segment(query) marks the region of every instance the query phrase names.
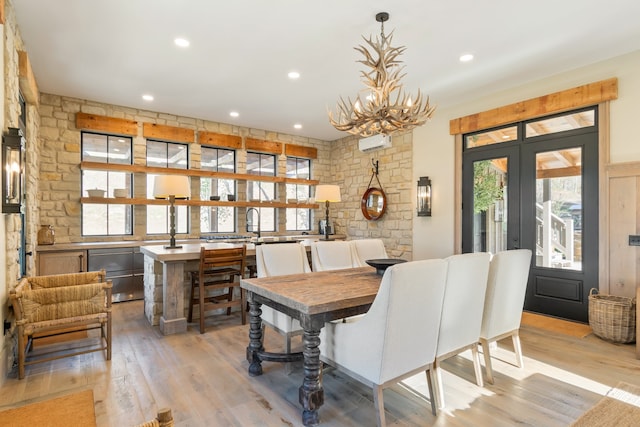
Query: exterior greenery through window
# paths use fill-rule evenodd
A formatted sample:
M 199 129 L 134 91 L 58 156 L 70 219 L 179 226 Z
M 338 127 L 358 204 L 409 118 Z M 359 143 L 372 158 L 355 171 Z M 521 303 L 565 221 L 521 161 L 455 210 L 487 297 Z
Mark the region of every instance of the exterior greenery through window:
M 306 231 L 311 229 L 311 210 L 307 208 L 286 208 L 286 231 Z M 308 159 L 288 157 L 286 165 L 286 178 L 310 179 L 311 161 Z M 292 200 L 307 202 L 310 196 L 310 186 L 299 184 L 286 184 L 286 193 L 287 201 Z
M 87 236 L 110 235 L 133 235 L 133 210 L 131 204 L 82 204 L 82 235 Z M 82 154 L 82 161 L 95 162 L 109 164 L 132 164 L 132 137 L 117 136 L 86 132 L 82 132 L 81 136 Z M 88 196 L 87 190 L 98 189 L 105 191 L 105 197 L 113 197 L 113 189 L 126 189 L 130 196 L 132 187 L 132 173 L 103 170 L 82 170 L 82 176 L 81 189 L 82 197 Z
M 233 233 L 236 229 L 236 210 L 234 207 L 216 206 L 202 206 L 200 209 L 200 228 L 202 233 L 215 232 Z M 235 173 L 236 169 L 235 162 L 235 150 L 201 146 L 201 170 Z M 200 180 L 200 200 L 209 200 L 211 196 L 219 196 L 221 201 L 228 200 L 228 195 L 235 196 L 236 192 L 236 181 L 232 179 L 210 178 L 202 177 Z
M 277 160 L 275 155 L 250 152 L 247 152 L 247 174 L 263 176 L 276 176 L 276 170 Z M 276 199 L 276 184 L 273 182 L 255 181 L 247 180 L 247 201 L 271 201 Z M 259 207 L 261 231 L 276 231 L 276 221 L 275 208 L 269 208 Z M 254 219 L 254 223 L 258 223 Z
M 186 144 L 174 143 L 161 141 L 147 140 L 146 146 L 147 150 L 146 154 L 147 166 L 152 167 L 159 167 L 179 169 L 188 169 L 188 148 Z M 169 234 L 169 206 L 161 206 L 149 205 L 147 208 L 147 234 Z M 189 217 L 188 206 L 175 206 L 176 218 L 176 233 L 188 233 Z M 154 174 L 147 174 L 147 198 L 153 198 L 153 191 L 155 176 Z

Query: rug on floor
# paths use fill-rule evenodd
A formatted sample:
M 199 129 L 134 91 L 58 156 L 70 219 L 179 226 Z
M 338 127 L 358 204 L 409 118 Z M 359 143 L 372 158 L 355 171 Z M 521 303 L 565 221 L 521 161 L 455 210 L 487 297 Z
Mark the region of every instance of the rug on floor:
M 620 382 L 612 389 L 593 407 L 585 413 L 572 424 L 571 427 L 601 427 L 605 426 L 626 427 L 637 427 L 640 422 L 640 387 L 623 382 Z
M 567 335 L 583 338 L 592 333 L 592 329 L 589 325 L 556 318 L 548 316 L 527 312 L 523 312 L 522 317 L 522 325 L 531 326 L 533 327 Z
M 58 427 L 78 426 L 79 427 L 96 427 L 96 422 L 93 393 L 92 389 L 70 394 L 69 394 L 0 411 L 0 424 L 4 427 L 31 427 L 35 426 Z

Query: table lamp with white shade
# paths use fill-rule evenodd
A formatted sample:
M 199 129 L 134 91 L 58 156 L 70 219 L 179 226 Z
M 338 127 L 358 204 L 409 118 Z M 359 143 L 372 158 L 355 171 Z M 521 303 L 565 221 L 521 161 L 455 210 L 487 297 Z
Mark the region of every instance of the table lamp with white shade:
M 153 195 L 157 199 L 169 199 L 170 203 L 170 244 L 164 248 L 167 249 L 174 249 L 181 248 L 181 245 L 176 245 L 175 236 L 175 199 L 188 199 L 191 195 L 189 178 L 187 176 L 173 175 L 159 175 L 155 177 Z
M 316 187 L 315 196 L 316 202 L 325 202 L 325 213 L 324 240 L 329 240 L 329 202 L 340 202 L 341 200 L 340 187 L 337 185 L 317 185 Z

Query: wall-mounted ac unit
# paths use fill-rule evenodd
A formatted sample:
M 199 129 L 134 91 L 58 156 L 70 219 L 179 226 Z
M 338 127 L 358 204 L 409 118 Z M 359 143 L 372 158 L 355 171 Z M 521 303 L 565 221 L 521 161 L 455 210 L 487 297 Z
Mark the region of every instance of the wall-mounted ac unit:
M 378 134 L 370 137 L 359 140 L 359 150 L 363 152 L 367 152 L 379 149 L 391 147 L 391 137 L 387 135 Z

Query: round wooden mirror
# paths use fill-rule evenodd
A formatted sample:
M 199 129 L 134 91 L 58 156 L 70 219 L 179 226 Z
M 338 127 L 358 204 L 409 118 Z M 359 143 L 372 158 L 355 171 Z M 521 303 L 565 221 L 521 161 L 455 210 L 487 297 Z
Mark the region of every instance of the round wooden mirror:
M 361 210 L 364 216 L 368 220 L 379 220 L 385 213 L 387 204 L 386 200 L 386 196 L 384 192 L 381 188 L 369 187 L 365 192 L 361 200 Z

